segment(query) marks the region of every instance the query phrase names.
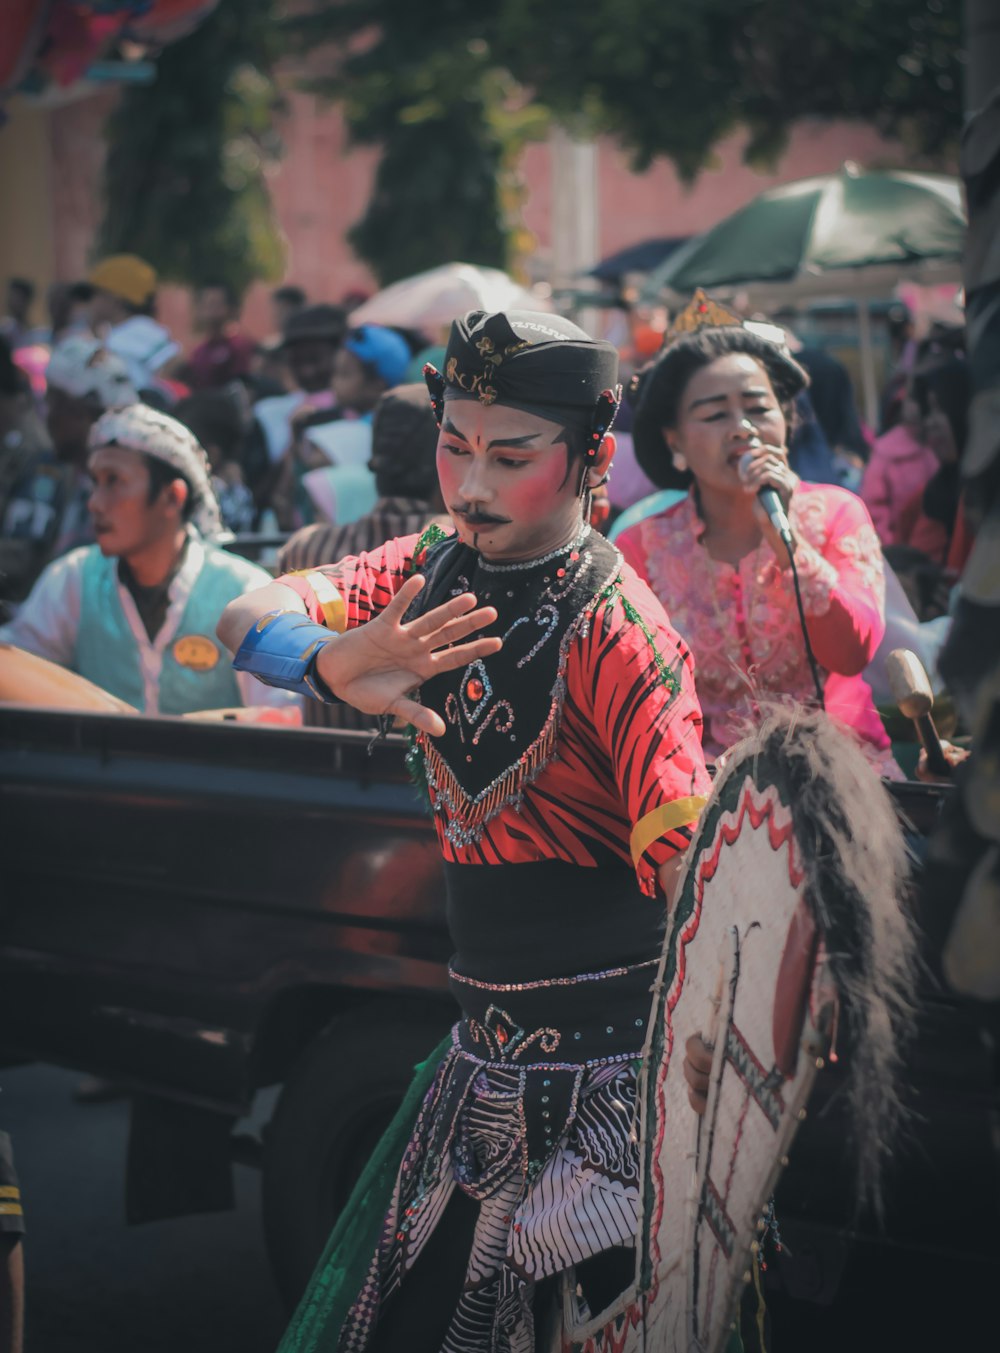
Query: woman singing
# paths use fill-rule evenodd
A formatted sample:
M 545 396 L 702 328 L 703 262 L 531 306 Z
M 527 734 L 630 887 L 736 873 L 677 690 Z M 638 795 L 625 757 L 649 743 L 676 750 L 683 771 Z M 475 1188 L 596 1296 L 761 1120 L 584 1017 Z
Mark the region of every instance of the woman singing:
M 623 554 L 668 609 L 673 623 L 692 647 L 705 723 L 704 744 L 707 755 L 718 754 L 739 738 L 741 721 L 751 712 L 755 693 L 786 695 L 800 701 L 816 700 L 816 689 L 798 612 L 788 549 L 757 498 L 766 485 L 776 490 L 789 520 L 806 624 L 827 711 L 855 732 L 881 774 L 901 778 L 862 673 L 884 634 L 884 571 L 878 538 L 863 502 L 842 488 L 802 483 L 787 465 L 788 407 L 808 382 L 803 369 L 781 348 L 707 300 L 699 297 L 679 318 L 663 350 L 640 379 L 634 435 L 637 459 L 658 487 L 691 486 L 684 500 L 624 531 L 616 541 Z

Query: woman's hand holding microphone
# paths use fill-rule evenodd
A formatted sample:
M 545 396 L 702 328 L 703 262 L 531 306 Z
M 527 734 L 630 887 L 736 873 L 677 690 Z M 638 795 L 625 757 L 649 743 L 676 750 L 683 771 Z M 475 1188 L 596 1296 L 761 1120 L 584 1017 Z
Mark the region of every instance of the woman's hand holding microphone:
M 800 481 L 788 464 L 788 454 L 786 448 L 763 443 L 752 424 L 748 420 L 746 425 L 751 431 L 748 448 L 739 461 L 738 472 L 746 492 L 754 497 L 753 509 L 763 534 L 770 544 L 779 561 L 790 560 L 794 549 L 794 541 L 788 521 L 788 513 L 792 496 Z

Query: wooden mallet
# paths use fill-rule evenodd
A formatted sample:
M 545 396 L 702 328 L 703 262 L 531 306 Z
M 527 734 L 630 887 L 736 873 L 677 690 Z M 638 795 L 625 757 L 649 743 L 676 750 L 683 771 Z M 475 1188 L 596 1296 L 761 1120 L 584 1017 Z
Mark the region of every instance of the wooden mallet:
M 926 671 L 919 658 L 911 650 L 897 649 L 890 652 L 886 660 L 886 672 L 893 697 L 903 715 L 913 720 L 920 741 L 926 753 L 928 772 L 940 776 L 951 776 L 952 769 L 944 755 L 940 739 L 931 714 L 934 702 L 934 697 Z

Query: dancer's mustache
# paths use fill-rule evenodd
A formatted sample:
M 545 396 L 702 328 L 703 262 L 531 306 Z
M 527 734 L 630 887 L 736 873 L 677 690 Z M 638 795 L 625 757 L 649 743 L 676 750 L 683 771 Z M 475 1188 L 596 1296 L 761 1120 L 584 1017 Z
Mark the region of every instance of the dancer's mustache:
M 453 505 L 449 508 L 453 515 L 460 517 L 471 527 L 509 524 L 509 518 L 486 513 L 469 505 Z

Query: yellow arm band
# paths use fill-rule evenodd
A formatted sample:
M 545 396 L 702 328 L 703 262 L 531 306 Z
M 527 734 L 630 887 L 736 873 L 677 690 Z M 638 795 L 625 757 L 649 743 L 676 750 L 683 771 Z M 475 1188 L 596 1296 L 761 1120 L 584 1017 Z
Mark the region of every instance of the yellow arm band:
M 291 571 L 288 576 L 304 577 L 313 591 L 319 603 L 326 627 L 334 633 L 343 633 L 347 627 L 347 613 L 345 603 L 338 589 L 328 576 L 317 570 L 304 569 Z
M 633 862 L 637 863 L 646 851 L 655 841 L 668 832 L 697 820 L 707 800 L 701 796 L 689 796 L 659 806 L 644 816 L 633 828 L 630 839 L 630 846 Z

